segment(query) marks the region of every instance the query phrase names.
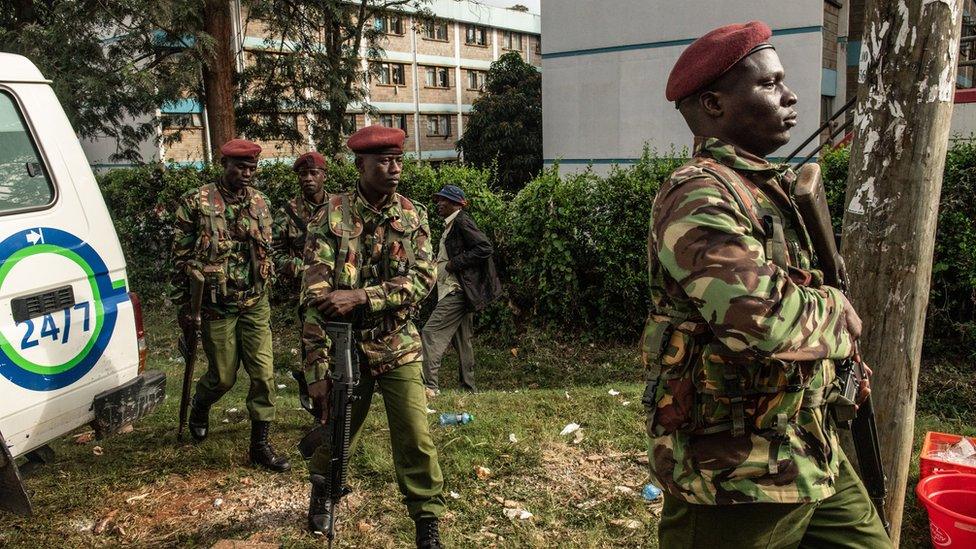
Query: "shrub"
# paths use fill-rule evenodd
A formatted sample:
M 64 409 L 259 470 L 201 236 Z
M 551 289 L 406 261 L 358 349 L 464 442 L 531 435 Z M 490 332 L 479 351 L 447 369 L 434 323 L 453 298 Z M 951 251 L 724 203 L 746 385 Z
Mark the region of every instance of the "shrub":
M 509 299 L 479 316 L 479 326 L 489 325 L 494 333 L 511 334 L 519 321 L 532 320 L 570 333 L 632 341 L 639 333 L 648 307 L 646 241 L 651 204 L 661 182 L 683 161 L 673 152 L 664 158 L 645 150 L 640 161 L 630 167 L 615 167 L 603 178 L 590 170 L 559 176 L 558 166 L 546 169 L 514 196 L 494 192 L 495 171 L 450 163 L 439 168 L 420 162 L 406 162 L 399 191 L 429 209 L 432 243 L 436 250 L 444 225 L 432 208 L 432 195 L 445 183 L 463 188 L 470 202 L 469 211 L 495 247 L 495 260 Z M 945 170 L 932 281 L 927 346 L 932 351 L 939 342 L 961 343 L 976 351 L 976 225 L 976 144 L 960 143 L 949 151 Z M 218 176 L 216 167 L 162 169 L 157 166 L 109 172 L 100 181 L 128 261 L 133 287 L 150 295 L 162 293 L 169 278 L 168 265 L 174 206 L 180 194 Z M 826 151 L 821 158 L 828 198 L 838 232 L 843 210 L 849 150 Z M 276 207 L 298 192 L 297 181 L 288 164 L 261 165 L 258 185 Z M 358 177 L 353 163 L 331 164 L 326 187 L 331 192 L 352 188 Z M 428 315 L 434 300 L 429 301 L 421 317 Z

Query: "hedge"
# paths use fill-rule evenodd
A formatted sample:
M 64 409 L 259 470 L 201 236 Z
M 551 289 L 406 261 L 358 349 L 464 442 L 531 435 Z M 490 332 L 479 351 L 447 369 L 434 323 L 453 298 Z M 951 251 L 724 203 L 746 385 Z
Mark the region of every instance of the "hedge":
M 473 217 L 495 245 L 497 262 L 509 299 L 482 316 L 480 322 L 508 334 L 527 321 L 586 337 L 632 341 L 637 337 L 647 309 L 646 233 L 651 203 L 660 184 L 683 159 L 656 155 L 646 149 L 641 159 L 629 167 L 615 167 L 604 177 L 590 171 L 560 175 L 557 167 L 546 169 L 514 196 L 493 192 L 493 171 L 454 164 L 437 168 L 411 161 L 405 163 L 400 192 L 429 207 L 433 241 L 438 241 L 443 225 L 432 208 L 431 195 L 444 184 L 456 184 L 467 192 Z M 976 144 L 959 142 L 948 153 L 939 220 L 928 325 L 928 346 L 962 343 L 976 354 L 976 225 Z M 151 296 L 163 294 L 168 283 L 168 261 L 175 201 L 183 192 L 217 176 L 217 169 L 170 168 L 154 167 L 112 171 L 99 179 L 129 263 L 129 276 L 135 289 Z M 827 151 L 821 159 L 831 207 L 838 225 L 841 217 L 849 150 Z M 282 164 L 261 165 L 257 183 L 275 206 L 298 193 L 297 181 L 289 166 Z M 351 188 L 357 176 L 352 164 L 330 165 L 326 188 L 331 192 Z

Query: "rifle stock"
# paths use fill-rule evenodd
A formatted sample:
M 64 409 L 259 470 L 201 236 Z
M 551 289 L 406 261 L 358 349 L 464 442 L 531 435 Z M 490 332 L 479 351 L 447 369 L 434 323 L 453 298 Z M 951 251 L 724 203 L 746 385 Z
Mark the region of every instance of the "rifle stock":
M 190 315 L 192 319 L 192 325 L 184 326 L 182 322 L 180 323 L 182 331 L 179 338 L 178 347 L 185 363 L 181 394 L 177 440 L 182 442 L 182 436 L 187 420 L 190 396 L 192 386 L 193 372 L 196 360 L 197 346 L 201 324 L 201 311 L 204 288 L 204 278 L 202 274 L 195 270 L 190 273 L 191 294 L 190 299 Z
M 846 294 L 849 286 L 845 263 L 837 248 L 819 164 L 806 164 L 800 169 L 794 189 L 794 198 L 810 237 L 816 256 L 823 271 L 825 284 L 838 288 Z M 837 417 L 840 426 L 850 429 L 861 476 L 869 495 L 878 511 L 886 530 L 890 527 L 885 510 L 885 499 L 887 495 L 886 480 L 880 454 L 880 444 L 870 395 L 866 400 L 859 405 L 853 417 Z M 856 397 L 859 381 L 865 377 L 863 364 L 851 358 L 835 362 L 837 374 L 843 381 L 842 391 L 848 398 Z M 853 356 L 859 356 L 855 340 Z

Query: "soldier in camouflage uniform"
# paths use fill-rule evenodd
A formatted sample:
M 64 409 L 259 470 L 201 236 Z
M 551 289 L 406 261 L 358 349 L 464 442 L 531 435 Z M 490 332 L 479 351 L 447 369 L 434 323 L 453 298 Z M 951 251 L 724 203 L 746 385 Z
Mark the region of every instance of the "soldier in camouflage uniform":
M 209 410 L 216 401 L 233 387 L 241 364 L 250 378 L 247 406 L 251 421 L 250 461 L 280 473 L 290 468 L 288 461 L 275 453 L 268 440 L 270 422 L 275 419 L 275 385 L 273 377 L 272 344 L 268 290 L 274 276 L 272 260 L 272 216 L 267 200 L 261 192 L 250 186 L 261 148 L 252 142 L 235 138 L 221 147 L 223 172 L 219 180 L 188 192 L 181 198 L 176 214 L 173 249 L 176 272 L 175 285 L 180 291 L 175 300 L 180 307 L 179 320 L 182 326 L 193 322 L 188 306 L 190 277 L 201 274 L 205 281 L 201 328 L 203 349 L 208 361 L 208 368 L 197 384 L 188 424 L 192 436 L 198 441 L 206 439 L 209 428 Z
M 292 166 L 298 176 L 302 194 L 291 199 L 279 210 L 274 227 L 274 258 L 279 284 L 294 281 L 299 284 L 304 267 L 303 256 L 307 233 L 308 223 L 318 209 L 324 205 L 328 196 L 324 189 L 327 165 L 324 157 L 315 151 L 302 154 Z
M 299 292 L 304 265 L 303 257 L 309 222 L 314 215 L 325 203 L 328 197 L 324 189 L 327 166 L 326 160 L 320 153 L 312 151 L 299 156 L 293 165 L 293 169 L 298 176 L 301 194 L 288 201 L 279 211 L 275 220 L 273 244 L 278 288 L 286 291 L 289 298 Z M 298 384 L 300 401 L 303 408 L 312 413 L 312 406 L 302 368 L 291 371 Z M 298 312 L 299 324 L 304 317 L 304 312 L 299 308 Z
M 437 517 L 444 511 L 443 478 L 428 425 L 426 410 L 427 402 L 422 381 L 422 349 L 420 336 L 410 314 L 428 295 L 437 279 L 426 210 L 396 192 L 400 177 L 404 131 L 372 125 L 349 137 L 348 146 L 355 154 L 360 180 L 355 190 L 330 196 L 328 206 L 321 209 L 309 226 L 301 300 L 306 313 L 303 331 L 304 358 L 310 394 L 323 414 L 328 413 L 330 342 L 324 330 L 327 320 L 352 322 L 361 374 L 351 418 L 351 447 L 356 446 L 375 386 L 381 388 L 389 426 L 397 483 L 417 530 L 416 545 L 426 549 L 440 548 Z M 330 447 L 322 446 L 316 451 L 309 464 L 311 487 L 308 529 L 321 533 L 330 520 L 326 513 L 327 473 Z
M 784 84 L 784 73 L 775 50 L 766 42 L 771 33 L 765 24 L 754 22 L 715 29 L 688 47 L 672 71 L 666 90 L 695 134 L 694 157 L 661 186 L 653 205 L 648 244 L 651 308 L 641 344 L 649 382 L 645 397 L 652 472 L 666 492 L 659 530 L 659 547 L 887 547 L 891 544 L 862 484 L 841 449 L 825 407 L 836 391 L 833 360 L 849 357 L 860 330 L 860 319 L 840 290 L 822 284 L 822 274 L 812 268 L 812 245 L 789 192 L 796 176 L 787 166 L 768 163 L 763 157 L 786 144 L 795 121 L 797 96 Z

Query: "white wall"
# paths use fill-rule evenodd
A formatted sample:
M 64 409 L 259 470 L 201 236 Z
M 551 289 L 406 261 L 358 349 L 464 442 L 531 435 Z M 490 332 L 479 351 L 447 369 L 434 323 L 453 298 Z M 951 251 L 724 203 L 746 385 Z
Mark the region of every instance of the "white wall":
M 660 153 L 691 146 L 692 137 L 674 105 L 665 100 L 664 90 L 672 65 L 690 41 L 720 25 L 762 19 L 776 32 L 772 39 L 787 71 L 787 84 L 799 95 L 799 125 L 793 129 L 794 144 L 798 144 L 819 126 L 820 106 L 823 2 L 800 1 L 688 0 L 678 3 L 666 0 L 543 0 L 543 111 L 544 157 L 547 163 L 561 158 L 561 170 L 583 169 L 592 158 L 597 172 L 606 172 L 611 161 L 639 158 L 645 142 Z M 785 156 L 793 149 L 788 145 L 772 156 Z
M 955 103 L 953 107 L 953 113 L 950 134 L 954 139 L 976 139 L 976 103 Z

